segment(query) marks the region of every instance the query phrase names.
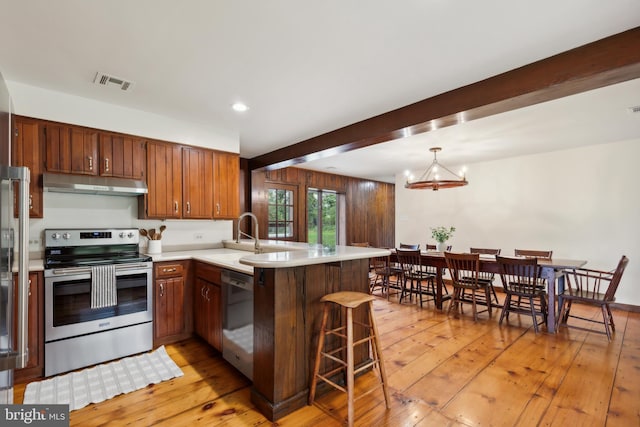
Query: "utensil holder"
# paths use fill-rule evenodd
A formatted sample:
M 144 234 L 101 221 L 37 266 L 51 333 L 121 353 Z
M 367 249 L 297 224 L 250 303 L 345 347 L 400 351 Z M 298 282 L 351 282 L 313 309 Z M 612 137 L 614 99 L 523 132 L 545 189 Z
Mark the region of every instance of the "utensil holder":
M 150 240 L 148 241 L 147 252 L 149 254 L 159 254 L 163 251 L 162 250 L 161 240 Z

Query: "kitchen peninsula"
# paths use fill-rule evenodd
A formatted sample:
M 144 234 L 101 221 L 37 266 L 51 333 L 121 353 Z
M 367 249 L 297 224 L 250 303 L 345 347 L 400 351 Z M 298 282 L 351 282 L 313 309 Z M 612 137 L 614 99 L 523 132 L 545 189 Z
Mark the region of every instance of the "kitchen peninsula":
M 253 384 L 251 396 L 252 403 L 270 420 L 274 421 L 306 405 L 309 388 L 309 380 L 321 317 L 322 305 L 319 299 L 324 295 L 342 290 L 369 292 L 369 258 L 388 255 L 390 251 L 383 249 L 342 246 L 326 248 L 294 243 L 289 250 L 245 256 L 239 262 L 254 267 L 254 353 Z M 362 361 L 369 357 L 368 348 L 356 352 L 356 361 Z M 363 321 L 365 313 L 357 309 L 353 315 L 356 320 Z M 341 319 L 336 311 L 331 318 Z M 363 332 L 356 330 L 356 337 Z

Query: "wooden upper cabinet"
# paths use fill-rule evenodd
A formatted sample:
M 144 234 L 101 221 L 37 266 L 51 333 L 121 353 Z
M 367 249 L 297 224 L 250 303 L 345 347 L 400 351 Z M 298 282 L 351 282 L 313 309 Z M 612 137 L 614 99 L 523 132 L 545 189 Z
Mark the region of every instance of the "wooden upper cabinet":
M 214 203 L 214 219 L 236 219 L 239 215 L 239 172 L 239 154 L 216 152 L 214 154 L 214 187 L 213 191 Z
M 45 126 L 45 150 L 46 154 L 45 159 L 46 170 L 50 172 L 96 175 L 98 174 L 98 132 L 94 130 L 79 127 L 62 125 L 54 123 L 47 123 Z
M 154 141 L 148 141 L 147 146 L 147 176 L 148 194 L 144 197 L 145 203 L 139 203 L 139 207 L 145 206 L 144 212 L 139 212 L 139 218 L 177 219 L 182 217 L 182 147 L 176 144 Z
M 100 154 L 100 175 L 105 176 L 136 179 L 143 180 L 146 178 L 146 141 L 141 138 L 137 138 L 101 133 L 100 138 L 99 150 Z
M 72 160 L 71 169 L 71 173 L 93 175 L 98 175 L 98 132 L 94 130 L 86 130 L 81 128 L 71 127 L 71 154 Z
M 182 160 L 183 164 L 182 171 L 183 198 L 182 217 L 186 219 L 213 219 L 213 151 L 205 149 L 190 147 L 183 147 Z
M 44 148 L 43 139 L 41 134 L 42 128 L 38 122 L 33 120 L 15 117 L 14 126 L 12 150 L 13 166 L 25 166 L 30 169 L 29 211 L 30 218 L 43 218 L 43 196 L 42 177 L 44 162 Z M 15 203 L 17 216 L 17 202 L 16 205 Z
M 47 171 L 52 172 L 71 173 L 71 130 L 69 126 L 59 125 L 60 124 L 47 123 L 45 126 L 45 166 Z

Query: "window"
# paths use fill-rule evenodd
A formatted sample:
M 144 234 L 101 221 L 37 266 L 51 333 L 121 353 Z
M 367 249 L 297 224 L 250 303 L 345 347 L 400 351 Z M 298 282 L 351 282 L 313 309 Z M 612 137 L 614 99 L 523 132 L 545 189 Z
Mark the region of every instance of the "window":
M 270 188 L 268 191 L 268 238 L 278 240 L 290 240 L 294 238 L 294 194 L 292 190 Z
M 310 188 L 307 194 L 307 208 L 308 214 L 307 227 L 307 239 L 309 243 L 318 244 L 325 246 L 334 246 L 341 243 L 339 213 L 340 197 L 335 191 L 321 190 Z

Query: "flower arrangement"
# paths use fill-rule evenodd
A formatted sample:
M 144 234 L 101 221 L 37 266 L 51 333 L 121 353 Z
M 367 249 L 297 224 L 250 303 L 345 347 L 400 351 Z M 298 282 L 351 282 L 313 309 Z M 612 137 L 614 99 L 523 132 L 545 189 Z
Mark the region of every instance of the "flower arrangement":
M 162 232 L 166 229 L 166 225 L 163 225 L 159 227 L 159 232 L 158 230 L 157 232 L 155 228 L 147 229 L 149 230 L 143 229 L 139 229 L 140 235 L 147 237 L 150 240 L 161 240 L 162 236 Z
M 437 242 L 441 243 L 445 242 L 452 237 L 456 229 L 455 227 L 451 227 L 447 228 L 442 226 L 438 226 L 440 227 L 431 228 L 432 236 Z

